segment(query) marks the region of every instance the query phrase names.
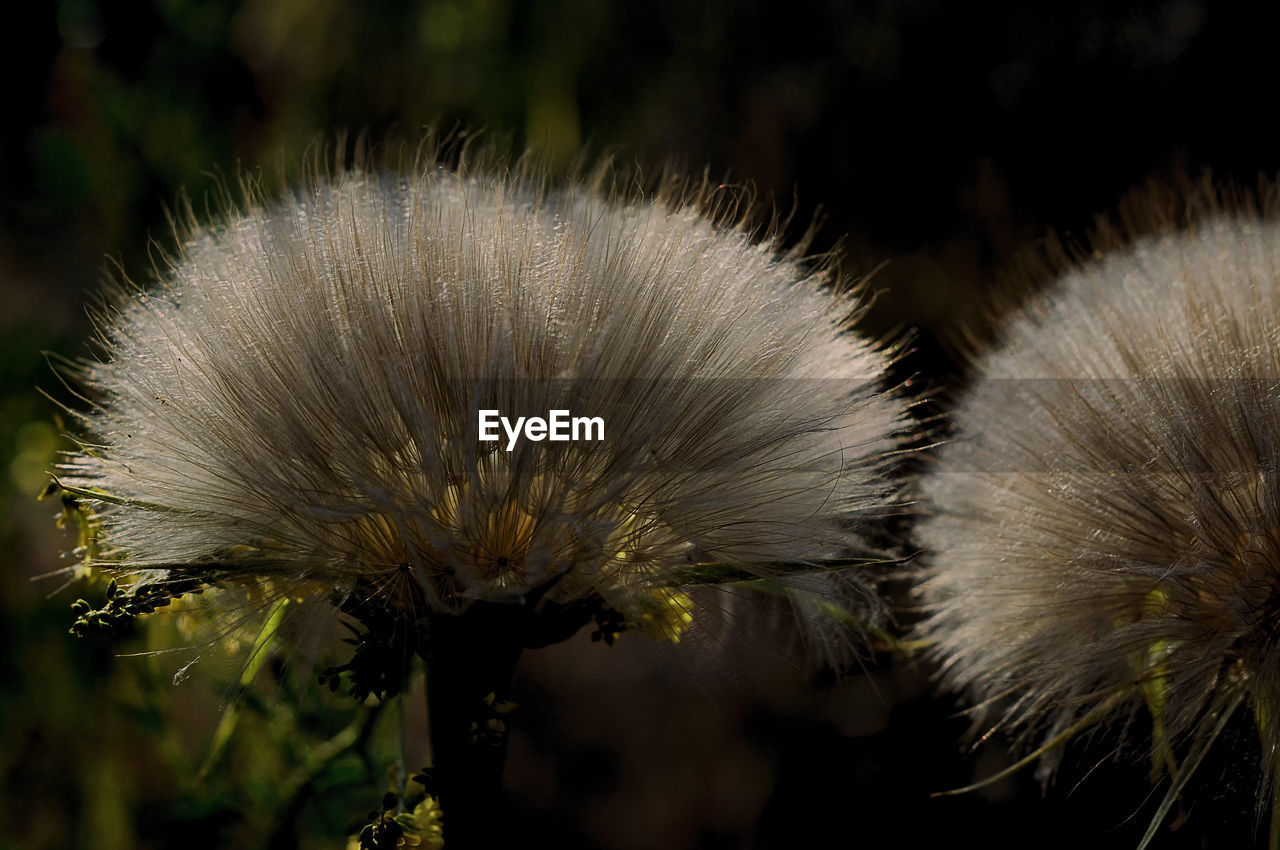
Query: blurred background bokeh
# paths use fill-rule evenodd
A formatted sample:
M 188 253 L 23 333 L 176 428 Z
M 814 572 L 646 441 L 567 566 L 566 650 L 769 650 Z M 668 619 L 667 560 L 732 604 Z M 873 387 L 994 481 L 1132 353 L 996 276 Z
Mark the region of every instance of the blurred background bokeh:
M 55 575 L 75 534 L 55 527 L 56 504 L 35 501 L 62 441 L 56 401 L 72 402 L 46 358 L 88 355 L 86 307 L 109 260 L 144 282 L 151 270 L 149 239 L 167 245 L 166 211 L 183 187 L 199 206 L 221 175 L 296 160 L 311 141 L 343 128 L 412 138 L 423 127 L 485 129 L 565 163 L 585 146 L 653 167 L 666 163 L 744 183 L 794 216 L 791 239 L 822 209 L 814 251 L 841 246 L 844 270 L 880 293 L 864 323 L 871 334 L 916 334 L 897 371 L 945 399 L 964 380 L 959 351 L 987 334 L 993 292 L 1041 285 L 1032 256 L 1050 228 L 1078 239 L 1147 179 L 1175 182 L 1204 170 L 1248 186 L 1280 169 L 1275 111 L 1277 7 L 1192 0 L 1134 3 L 752 2 L 553 0 L 254 0 L 34 1 L 6 5 L 0 156 L 0 848 L 337 848 L 384 792 L 400 724 L 411 747 L 422 742 L 421 696 L 366 718 L 342 694 L 294 693 L 296 682 L 269 669 L 243 690 L 234 659 L 205 659 L 178 685 L 171 680 L 191 656 L 127 654 L 183 643 L 176 617 L 113 643 L 71 639 L 69 604 L 82 593 Z M 966 797 L 930 799 L 1009 763 L 1000 745 L 968 752 L 955 699 L 931 695 L 927 665 L 877 655 L 842 676 L 808 671 L 787 653 L 726 653 L 713 660 L 645 646 L 630 635 L 611 648 L 581 639 L 527 655 L 519 675 L 508 784 L 511 835 L 567 848 L 811 847 L 816 846 L 1133 847 L 1153 809 L 1140 746 L 1108 760 L 1114 737 L 1082 742 L 1045 795 L 1031 770 Z M 1244 744 L 1203 769 L 1194 801 L 1178 812 L 1159 847 L 1238 847 L 1258 841 L 1253 767 Z M 1017 284 L 1002 283 L 1013 267 L 1033 270 Z M 367 736 L 342 749 L 343 734 Z

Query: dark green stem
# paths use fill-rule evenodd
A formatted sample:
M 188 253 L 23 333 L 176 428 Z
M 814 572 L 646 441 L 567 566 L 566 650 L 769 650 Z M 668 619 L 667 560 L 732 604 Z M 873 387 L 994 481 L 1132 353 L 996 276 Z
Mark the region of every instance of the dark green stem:
M 476 602 L 459 615 L 435 617 L 426 624 L 426 643 L 420 649 L 427 666 L 427 703 L 433 761 L 430 791 L 440 802 L 444 835 L 449 850 L 487 850 L 501 842 L 507 804 L 501 781 L 507 746 L 508 702 L 515 670 L 524 649 L 545 646 L 568 638 L 593 619 L 601 616 L 602 606 L 597 598 L 562 605 L 541 599 L 550 584 L 528 595 L 523 601 L 510 603 Z
M 508 699 L 515 669 L 524 648 L 520 630 L 512 627 L 512 615 L 522 612 L 518 607 L 477 603 L 463 615 L 440 618 L 430 625 L 425 653 L 427 665 L 427 697 L 432 755 L 433 790 L 442 807 L 444 836 L 450 850 L 494 847 L 505 806 L 502 778 L 507 742 L 504 719 L 495 709 Z

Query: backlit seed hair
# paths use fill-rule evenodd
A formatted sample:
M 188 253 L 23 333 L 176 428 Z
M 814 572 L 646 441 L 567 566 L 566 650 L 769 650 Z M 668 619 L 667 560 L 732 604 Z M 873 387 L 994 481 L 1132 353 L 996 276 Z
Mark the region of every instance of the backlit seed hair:
M 181 246 L 156 285 L 145 292 L 125 283 L 100 318 L 103 355 L 76 374 L 96 403 L 84 419 L 86 445 L 60 471 L 68 491 L 100 503 L 103 547 L 93 565 L 148 581 L 172 581 L 214 569 L 223 583 L 256 585 L 270 595 L 342 597 L 360 593 L 409 618 L 456 613 L 477 602 L 602 600 L 630 618 L 644 618 L 665 588 L 733 578 L 769 577 L 846 555 L 862 545 L 861 524 L 899 501 L 885 469 L 905 420 L 905 403 L 881 387 L 887 354 L 848 329 L 858 303 L 831 290 L 827 273 L 703 212 L 709 191 L 624 196 L 604 190 L 609 175 L 553 189 L 528 169 L 448 168 L 430 160 L 410 169 L 347 168 L 318 178 L 278 202 L 250 201 L 211 227 L 185 222 Z M 477 439 L 477 411 L 483 407 L 513 418 L 561 409 L 605 420 L 604 441 L 489 443 Z
M 930 614 L 922 629 L 941 665 L 942 683 L 971 696 L 980 727 L 1006 726 L 1025 744 L 1057 745 L 1084 727 L 1146 707 L 1152 715 L 1156 763 L 1174 774 L 1171 801 L 1233 711 L 1248 703 L 1259 718 L 1264 765 L 1273 765 L 1280 736 L 1280 281 L 1280 223 L 1241 202 L 1199 213 L 1188 227 L 1160 229 L 1066 272 L 1049 292 L 1011 315 L 1003 345 L 979 362 L 975 382 L 955 413 L 955 433 L 924 485 L 933 514 L 919 531 L 930 563 L 922 592 Z

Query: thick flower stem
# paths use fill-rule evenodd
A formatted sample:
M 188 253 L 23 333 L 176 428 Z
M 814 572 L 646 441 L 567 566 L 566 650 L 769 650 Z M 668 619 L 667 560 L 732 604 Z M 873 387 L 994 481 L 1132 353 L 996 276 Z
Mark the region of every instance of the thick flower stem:
M 434 790 L 442 809 L 444 837 L 450 850 L 495 847 L 504 818 L 505 801 L 502 779 L 507 740 L 506 727 L 502 712 L 524 644 L 518 616 L 520 609 L 504 605 L 488 605 L 476 604 L 463 615 L 440 618 L 430 625 L 424 654 L 427 664 L 427 703 L 430 731 Z

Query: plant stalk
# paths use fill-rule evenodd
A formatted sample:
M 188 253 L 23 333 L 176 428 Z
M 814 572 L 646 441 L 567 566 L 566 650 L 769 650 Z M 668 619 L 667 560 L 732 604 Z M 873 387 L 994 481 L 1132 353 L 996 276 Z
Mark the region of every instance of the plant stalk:
M 430 625 L 424 654 L 427 665 L 427 706 L 432 754 L 433 792 L 441 805 L 444 836 L 450 850 L 496 847 L 507 806 L 501 781 L 507 746 L 506 720 L 498 710 L 509 697 L 514 673 L 525 644 L 511 615 L 521 610 L 512 606 L 477 603 L 462 615 L 439 618 Z

